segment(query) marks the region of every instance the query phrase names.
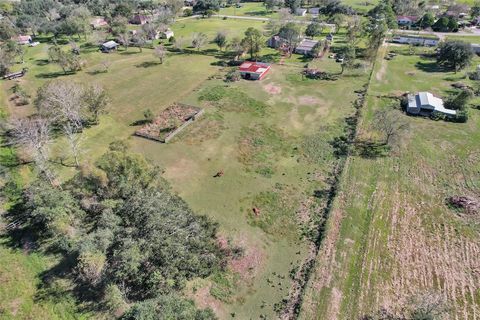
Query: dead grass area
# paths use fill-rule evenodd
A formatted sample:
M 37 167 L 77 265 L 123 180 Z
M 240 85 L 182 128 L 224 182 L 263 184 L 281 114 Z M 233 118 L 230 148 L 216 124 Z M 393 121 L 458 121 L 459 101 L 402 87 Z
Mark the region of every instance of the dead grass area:
M 222 116 L 218 115 L 208 115 L 201 118 L 196 121 L 194 126 L 192 126 L 187 130 L 181 133 L 178 137 L 183 141 L 191 145 L 201 143 L 205 141 L 212 140 L 218 138 L 222 132 L 225 128 L 224 123 Z
M 322 102 L 319 98 L 311 96 L 301 96 L 297 98 L 300 105 L 317 105 L 321 103 Z
M 268 84 L 263 86 L 263 89 L 268 93 L 272 95 L 277 95 L 281 93 L 282 92 L 282 88 L 281 87 L 274 84 L 274 83 L 270 83 Z

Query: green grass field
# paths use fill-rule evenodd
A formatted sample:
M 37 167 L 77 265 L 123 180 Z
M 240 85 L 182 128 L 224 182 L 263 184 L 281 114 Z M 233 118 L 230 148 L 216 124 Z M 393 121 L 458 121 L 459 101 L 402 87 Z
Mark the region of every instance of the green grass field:
M 398 111 L 398 116 L 410 124 L 409 130 L 402 135 L 401 142 L 388 157 L 367 158 L 358 156 L 350 157 L 342 178 L 340 191 L 335 201 L 328 226 L 328 232 L 317 260 L 316 270 L 310 282 L 302 309 L 301 319 L 323 319 L 322 315 L 329 319 L 354 319 L 383 307 L 396 310 L 413 296 L 433 292 L 446 296 L 451 310 L 449 318 L 473 319 L 480 304 L 479 274 L 473 271 L 478 267 L 478 261 L 473 257 L 480 248 L 478 237 L 479 227 L 466 217 L 460 217 L 445 205 L 446 197 L 454 195 L 474 195 L 480 185 L 480 159 L 478 154 L 480 139 L 480 114 L 478 109 L 470 108 L 470 120 L 465 124 L 451 123 L 407 116 Z M 367 139 L 378 135 L 371 127 L 374 112 L 382 108 L 392 108 L 395 100 L 381 98 L 390 95 L 427 90 L 444 97 L 450 90 L 453 82 L 470 82 L 463 71 L 456 74 L 439 69 L 434 61 L 423 59 L 416 55 L 399 55 L 388 62 L 381 54 L 377 62 L 358 134 L 358 139 Z M 478 61 L 476 57 L 473 67 Z
M 241 319 L 258 318 L 262 315 L 272 318 L 277 317 L 273 306 L 288 296 L 291 285 L 290 273 L 306 258 L 310 243 L 301 235 L 314 213 L 312 207 L 324 205 L 325 199 L 313 197 L 314 191 L 326 189 L 335 161 L 329 141 L 343 132 L 345 119 L 355 112 L 352 102 L 358 97 L 353 91 L 361 89 L 367 80 L 368 70 L 360 69 L 347 72 L 335 81 L 317 81 L 302 78 L 301 71 L 307 60 L 295 55 L 285 60 L 285 65 L 273 65 L 272 70 L 263 81 L 244 81 L 228 84 L 222 80 L 228 70 L 217 66 L 221 54 L 211 42 L 198 52 L 170 53 L 163 65 L 157 64 L 151 49 L 130 48 L 106 55 L 85 46 L 81 55 L 87 62 L 87 68 L 73 75 L 62 75 L 59 67 L 47 61 L 47 44 L 27 49 L 25 66 L 29 68 L 28 74 L 18 81 L 33 98 L 39 85 L 51 79 L 72 80 L 84 83 L 99 82 L 110 92 L 112 102 L 107 115 L 101 117 L 100 125 L 87 129 L 82 144 L 82 161 L 93 161 L 107 149 L 110 142 L 120 139 L 128 140 L 132 150 L 143 154 L 162 169 L 173 189 L 198 213 L 208 215 L 220 223 L 220 237 L 246 248 L 243 259 L 231 262 L 226 274 L 217 274 L 210 279 L 191 281 L 184 293 L 195 300 L 200 307 L 212 307 L 222 320 L 234 317 Z M 131 136 L 138 127 L 131 125 L 142 118 L 147 108 L 158 113 L 175 102 L 194 104 L 205 109 L 206 113 L 169 144 L 162 144 Z M 250 25 L 261 29 L 264 22 L 211 18 L 179 21 L 172 27 L 177 39 L 185 38 L 188 46 L 193 32 L 205 32 L 211 40 L 218 30 L 228 30 L 228 37 L 241 36 Z M 46 306 L 52 314 L 49 318 L 77 316 L 69 299 L 58 303 L 59 310 Z M 32 280 L 28 283 L 39 283 L 38 274 L 54 262 L 54 257 L 37 254 L 42 263 L 35 271 L 28 268 L 24 271 Z M 310 65 L 334 73 L 340 73 L 341 67 L 331 59 L 326 58 Z M 23 266 L 31 255 L 5 249 L 6 259 Z M 30 300 L 40 292 L 32 285 L 18 304 L 41 308 Z M 32 106 L 19 107 L 8 104 L 9 113 L 19 117 L 35 112 Z M 69 157 L 61 138 L 53 147 L 54 156 Z M 63 179 L 70 177 L 74 170 L 67 167 L 57 167 Z M 261 54 L 275 60 L 280 59 L 274 50 L 264 49 Z M 100 72 L 103 59 L 113 62 L 108 72 Z M 1 83 L 7 98 L 14 81 Z M 12 285 L 0 286 L 0 296 L 6 296 Z M 0 302 L 0 309 L 11 310 L 9 299 Z M 220 178 L 212 178 L 221 169 L 225 174 Z M 253 206 L 260 209 L 260 215 L 253 214 Z

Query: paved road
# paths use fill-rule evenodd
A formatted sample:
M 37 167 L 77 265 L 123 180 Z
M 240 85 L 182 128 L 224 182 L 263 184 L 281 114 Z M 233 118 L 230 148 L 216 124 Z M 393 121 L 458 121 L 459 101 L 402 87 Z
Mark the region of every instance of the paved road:
M 273 19 L 271 18 L 258 17 L 250 16 L 244 16 L 224 15 L 219 14 L 215 15 L 212 15 L 212 17 L 222 18 L 237 19 L 247 20 L 260 21 L 268 21 Z M 308 20 L 291 19 L 293 20 L 288 20 L 288 22 L 292 22 L 302 24 L 309 24 L 312 22 Z M 180 21 L 194 18 L 198 18 L 202 16 L 200 15 L 191 15 L 193 16 L 179 18 L 175 21 Z M 335 28 L 335 24 L 324 23 L 320 23 L 325 26 L 332 28 L 332 32 Z

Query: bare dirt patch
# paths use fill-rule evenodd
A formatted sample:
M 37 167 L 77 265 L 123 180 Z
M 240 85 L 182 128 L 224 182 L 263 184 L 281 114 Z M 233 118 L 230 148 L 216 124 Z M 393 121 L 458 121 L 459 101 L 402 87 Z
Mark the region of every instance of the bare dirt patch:
M 266 92 L 273 95 L 277 95 L 281 93 L 282 90 L 280 86 L 278 86 L 273 83 L 269 83 L 263 87 Z
M 218 317 L 224 318 L 225 312 L 222 306 L 222 302 L 216 299 L 210 294 L 210 290 L 212 285 L 210 282 L 209 284 L 197 289 L 191 296 L 197 306 L 202 309 L 211 308 Z
M 311 96 L 300 96 L 298 99 L 298 103 L 301 105 L 313 105 L 320 104 L 321 102 L 321 100 L 315 97 Z
M 167 167 L 165 171 L 165 176 L 167 179 L 178 180 L 182 180 L 190 177 L 192 172 L 194 172 L 198 165 L 193 161 L 185 158 L 181 158 L 176 161 L 173 165 Z

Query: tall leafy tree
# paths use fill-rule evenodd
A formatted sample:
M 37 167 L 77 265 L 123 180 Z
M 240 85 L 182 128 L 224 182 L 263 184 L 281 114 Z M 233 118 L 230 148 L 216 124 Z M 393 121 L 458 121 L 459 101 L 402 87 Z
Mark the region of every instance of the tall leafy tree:
M 257 58 L 260 51 L 263 45 L 264 40 L 262 34 L 259 30 L 252 27 L 249 27 L 245 32 L 245 36 L 242 41 L 242 45 L 246 51 L 250 54 L 251 59 Z
M 456 72 L 464 68 L 470 64 L 474 54 L 472 48 L 471 44 L 463 41 L 457 40 L 448 40 L 439 44 L 439 48 L 437 56 L 437 62 L 442 65 L 455 70 Z

